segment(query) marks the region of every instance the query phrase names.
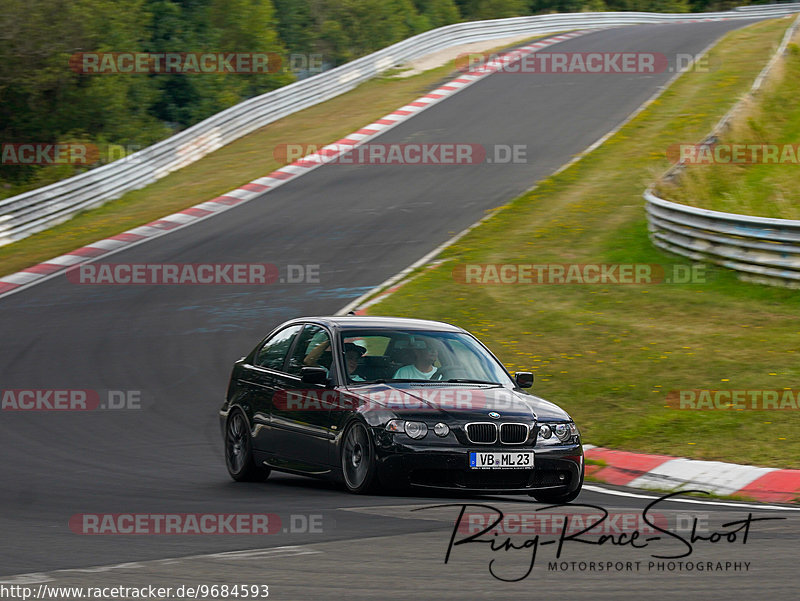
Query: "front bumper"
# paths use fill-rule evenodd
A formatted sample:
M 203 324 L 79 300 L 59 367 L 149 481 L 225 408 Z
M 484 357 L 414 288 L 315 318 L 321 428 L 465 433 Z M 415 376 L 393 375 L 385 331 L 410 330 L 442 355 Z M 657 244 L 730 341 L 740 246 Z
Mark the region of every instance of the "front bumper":
M 582 444 L 573 444 L 543 447 L 494 445 L 473 447 L 406 443 L 399 443 L 384 436 L 377 436 L 376 453 L 378 476 L 385 486 L 406 486 L 444 490 L 498 494 L 525 493 L 547 490 L 558 492 L 572 492 L 581 486 L 584 463 Z M 470 469 L 469 464 L 470 451 L 491 452 L 512 452 L 516 450 L 535 451 L 534 465 L 533 469 Z

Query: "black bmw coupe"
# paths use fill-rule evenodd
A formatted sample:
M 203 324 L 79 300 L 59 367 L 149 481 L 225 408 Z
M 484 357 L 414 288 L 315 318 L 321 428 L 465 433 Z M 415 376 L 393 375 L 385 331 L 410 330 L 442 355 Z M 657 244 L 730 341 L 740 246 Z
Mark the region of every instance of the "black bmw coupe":
M 565 503 L 577 498 L 583 484 L 584 460 L 579 431 L 568 414 L 556 405 L 523 391 L 534 382 L 531 372 L 517 372 L 513 378 L 493 354 L 466 330 L 441 322 L 395 318 L 350 316 L 301 318 L 284 323 L 269 334 L 248 355 L 235 362 L 220 417 L 226 463 L 230 475 L 237 481 L 266 479 L 271 470 L 338 480 L 352 493 L 364 493 L 379 487 L 418 487 L 482 493 L 527 493 L 543 503 Z

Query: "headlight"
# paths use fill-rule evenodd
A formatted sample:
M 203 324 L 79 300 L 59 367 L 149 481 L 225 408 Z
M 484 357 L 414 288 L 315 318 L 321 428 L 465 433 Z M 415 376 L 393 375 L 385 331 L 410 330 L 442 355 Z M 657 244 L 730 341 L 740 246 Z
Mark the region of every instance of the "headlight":
M 539 426 L 538 438 L 544 441 L 548 441 L 548 444 L 556 444 L 568 442 L 580 434 L 574 423 L 570 422 L 562 423 L 541 423 Z
M 386 432 L 399 433 L 404 433 L 410 437 L 416 439 L 422 439 L 428 434 L 428 427 L 424 422 L 406 421 L 398 419 L 388 421 L 385 427 Z M 437 429 L 440 426 L 448 427 L 444 424 L 437 424 Z M 447 432 L 441 434 L 437 433 L 440 436 L 446 436 Z
M 420 439 L 424 438 L 427 434 L 428 430 L 427 425 L 423 422 L 405 421 L 405 433 L 410 437 L 416 439 Z

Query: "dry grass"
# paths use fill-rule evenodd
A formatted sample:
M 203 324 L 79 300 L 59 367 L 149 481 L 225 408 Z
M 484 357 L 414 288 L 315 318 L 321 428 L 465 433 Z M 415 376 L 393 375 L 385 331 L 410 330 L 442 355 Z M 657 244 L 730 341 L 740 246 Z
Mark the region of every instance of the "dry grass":
M 800 219 L 800 189 L 797 184 L 800 177 L 800 158 L 793 152 L 792 162 L 775 164 L 724 164 L 687 166 L 680 177 L 670 183 L 660 183 L 658 193 L 663 197 L 677 202 L 720 211 L 777 218 Z M 800 49 L 795 43 L 785 61 L 779 61 L 760 93 L 737 114 L 729 129 L 722 134 L 720 144 L 770 144 L 774 145 L 793 144 L 796 149 L 800 136 L 800 104 L 796 101 L 800 90 Z M 800 40 L 800 32 L 793 40 Z

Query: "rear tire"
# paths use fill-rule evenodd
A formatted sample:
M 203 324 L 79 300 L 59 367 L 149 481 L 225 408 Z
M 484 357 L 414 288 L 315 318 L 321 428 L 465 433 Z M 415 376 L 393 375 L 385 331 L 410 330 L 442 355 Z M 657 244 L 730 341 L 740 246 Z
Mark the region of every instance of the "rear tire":
M 269 475 L 271 470 L 257 465 L 254 459 L 252 447 L 252 439 L 248 423 L 242 411 L 234 410 L 229 416 L 226 424 L 225 437 L 225 456 L 227 469 L 233 479 L 240 482 L 264 481 Z
M 354 494 L 365 494 L 374 490 L 377 484 L 376 471 L 375 451 L 368 431 L 365 425 L 359 421 L 355 421 L 345 432 L 342 445 L 341 462 L 344 484 L 348 491 Z

